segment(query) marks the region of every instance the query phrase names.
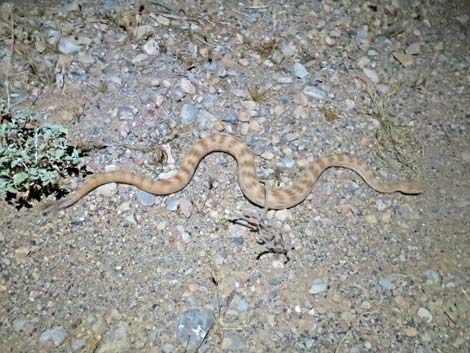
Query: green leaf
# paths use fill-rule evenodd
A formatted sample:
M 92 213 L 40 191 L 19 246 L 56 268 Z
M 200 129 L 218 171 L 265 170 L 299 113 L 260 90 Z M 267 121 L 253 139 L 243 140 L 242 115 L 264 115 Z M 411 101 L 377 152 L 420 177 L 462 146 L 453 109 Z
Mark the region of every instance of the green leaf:
M 10 167 L 13 168 L 14 168 L 19 164 L 21 160 L 19 159 L 14 159 L 16 160 L 12 160 L 10 164 Z
M 54 154 L 54 157 L 57 159 L 59 159 L 63 157 L 65 153 L 65 151 L 61 149 L 57 150 L 56 150 Z
M 83 164 L 86 158 L 81 157 L 78 150 L 69 147 L 67 139 L 67 129 L 62 126 L 54 124 L 45 124 L 36 128 L 26 128 L 28 123 L 42 120 L 38 115 L 31 111 L 20 110 L 12 112 L 12 120 L 0 122 L 0 197 L 6 192 L 16 194 L 21 191 L 26 191 L 34 189 L 38 189 L 55 182 L 60 175 L 64 175 L 68 167 Z M 0 113 L 7 112 L 5 100 L 0 96 Z
M 5 191 L 12 193 L 16 193 L 15 194 L 19 191 L 17 189 L 10 185 L 7 185 L 5 189 Z
M 24 172 L 20 172 L 20 173 L 14 175 L 13 179 L 14 185 L 19 185 L 25 181 L 28 177 L 28 173 Z

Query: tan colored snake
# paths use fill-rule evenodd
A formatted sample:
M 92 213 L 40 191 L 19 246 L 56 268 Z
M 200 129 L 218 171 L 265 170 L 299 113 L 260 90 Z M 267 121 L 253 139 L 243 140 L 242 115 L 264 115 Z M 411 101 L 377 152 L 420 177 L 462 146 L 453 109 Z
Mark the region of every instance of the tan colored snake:
M 164 180 L 155 180 L 144 175 L 122 170 L 103 173 L 89 176 L 77 190 L 63 199 L 50 202 L 43 206 L 43 213 L 54 212 L 71 206 L 94 189 L 104 184 L 111 183 L 119 183 L 133 185 L 147 192 L 157 195 L 168 195 L 182 190 L 191 180 L 201 160 L 207 155 L 213 152 L 224 152 L 233 156 L 238 164 L 238 180 L 242 191 L 246 198 L 255 204 L 270 209 L 283 209 L 292 207 L 302 202 L 312 190 L 315 183 L 323 171 L 331 167 L 340 167 L 352 170 L 359 174 L 369 186 L 379 192 L 384 193 L 400 192 L 404 194 L 420 194 L 425 190 L 419 183 L 411 182 L 381 182 L 375 175 L 372 169 L 363 161 L 350 155 L 340 154 L 320 158 L 310 164 L 302 177 L 298 178 L 289 189 L 274 189 L 266 188 L 257 178 L 254 156 L 247 145 L 234 137 L 226 135 L 216 135 L 199 140 L 192 148 L 174 177 Z

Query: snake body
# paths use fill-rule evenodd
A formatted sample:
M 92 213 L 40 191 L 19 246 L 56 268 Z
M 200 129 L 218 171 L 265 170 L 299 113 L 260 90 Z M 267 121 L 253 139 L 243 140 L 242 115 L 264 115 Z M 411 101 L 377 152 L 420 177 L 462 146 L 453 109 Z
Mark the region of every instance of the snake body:
M 317 180 L 324 171 L 331 167 L 340 167 L 352 170 L 361 176 L 364 181 L 372 188 L 381 193 L 400 192 L 404 194 L 421 194 L 425 189 L 417 182 L 383 182 L 378 179 L 371 168 L 363 161 L 353 156 L 345 154 L 338 154 L 322 157 L 311 163 L 306 169 L 304 174 L 294 182 L 292 186 L 286 189 L 266 188 L 258 179 L 256 175 L 256 168 L 254 156 L 247 145 L 235 137 L 227 135 L 215 135 L 200 140 L 195 144 L 187 155 L 175 176 L 164 180 L 156 180 L 144 175 L 124 170 L 112 171 L 87 177 L 84 183 L 75 191 L 63 199 L 50 202 L 42 207 L 44 213 L 54 212 L 71 206 L 97 187 L 110 183 L 117 183 L 133 185 L 144 191 L 157 195 L 166 195 L 175 193 L 183 189 L 191 180 L 201 160 L 207 155 L 214 152 L 223 152 L 231 155 L 236 159 L 238 166 L 238 180 L 241 189 L 246 198 L 256 205 L 270 209 L 281 209 L 290 208 L 302 202 L 312 190 Z

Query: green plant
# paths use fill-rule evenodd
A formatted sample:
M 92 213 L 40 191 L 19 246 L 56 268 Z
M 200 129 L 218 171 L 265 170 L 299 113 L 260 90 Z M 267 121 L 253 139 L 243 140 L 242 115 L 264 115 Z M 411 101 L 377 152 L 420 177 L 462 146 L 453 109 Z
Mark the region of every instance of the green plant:
M 421 158 L 423 151 L 423 147 L 418 135 L 410 126 L 403 125 L 395 122 L 396 119 L 391 109 L 390 99 L 398 93 L 398 87 L 392 83 L 390 92 L 386 94 L 381 94 L 373 87 L 368 85 L 367 90 L 371 103 L 370 109 L 367 113 L 375 118 L 380 123 L 380 127 L 377 129 L 375 138 L 377 143 L 375 154 L 387 164 L 392 166 L 396 169 L 405 168 L 414 173 L 419 173 L 417 167 L 421 164 L 417 161 Z
M 38 125 L 37 114 L 24 110 L 11 112 L 7 104 L 0 97 L 0 196 L 5 198 L 10 203 L 19 208 L 23 206 L 30 206 L 31 201 L 51 194 L 64 192 L 57 183 L 59 177 L 64 177 L 68 174 L 77 173 L 83 169 L 83 158 L 75 147 L 68 144 L 67 137 L 67 130 L 60 125 L 50 124 Z
M 249 86 L 248 88 L 248 92 L 250 96 L 253 101 L 259 104 L 267 102 L 269 99 L 269 90 L 267 89 L 262 89 L 257 85 L 253 85 L 255 86 Z

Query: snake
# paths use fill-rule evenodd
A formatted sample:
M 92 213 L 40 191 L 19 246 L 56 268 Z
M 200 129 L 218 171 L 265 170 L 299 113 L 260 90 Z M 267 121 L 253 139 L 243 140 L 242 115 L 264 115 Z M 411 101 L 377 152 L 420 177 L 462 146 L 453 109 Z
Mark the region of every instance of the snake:
M 194 144 L 182 163 L 176 174 L 171 178 L 157 180 L 142 174 L 126 170 L 119 170 L 89 175 L 82 184 L 73 192 L 61 199 L 46 202 L 42 207 L 42 212 L 46 214 L 55 212 L 70 207 L 93 190 L 102 185 L 110 183 L 115 183 L 132 185 L 146 192 L 156 195 L 169 195 L 180 191 L 188 185 L 193 177 L 201 160 L 206 156 L 214 152 L 224 152 L 235 158 L 238 166 L 238 180 L 240 188 L 244 196 L 255 205 L 268 209 L 277 210 L 291 208 L 299 204 L 305 200 L 324 171 L 332 167 L 346 168 L 355 172 L 373 189 L 380 193 L 391 193 L 398 192 L 409 195 L 421 194 L 425 189 L 421 183 L 412 181 L 381 181 L 366 162 L 352 155 L 346 154 L 335 154 L 318 158 L 307 166 L 301 176 L 294 180 L 291 186 L 283 189 L 267 187 L 257 178 L 255 158 L 249 146 L 234 136 L 220 134 L 203 138 Z

